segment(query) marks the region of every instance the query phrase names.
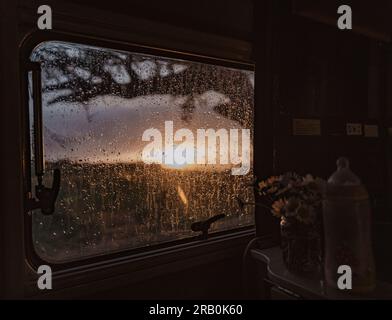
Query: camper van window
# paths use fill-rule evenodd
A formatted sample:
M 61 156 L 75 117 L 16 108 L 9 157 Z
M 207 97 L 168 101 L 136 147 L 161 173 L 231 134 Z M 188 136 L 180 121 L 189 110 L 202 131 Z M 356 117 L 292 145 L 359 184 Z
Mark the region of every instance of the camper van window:
M 253 141 L 254 75 L 252 71 L 203 62 L 130 52 L 58 41 L 48 41 L 40 44 L 32 51 L 30 60 L 41 64 L 44 157 L 46 170 L 43 182 L 50 186 L 51 170 L 58 167 L 61 171 L 61 186 L 53 215 L 43 215 L 38 210 L 32 214 L 32 232 L 34 248 L 40 259 L 56 263 L 63 263 L 115 252 L 144 248 L 148 250 L 159 244 L 169 246 L 175 241 L 194 238 L 198 234 L 191 230 L 191 223 L 224 213 L 226 217 L 211 225 L 211 235 L 253 224 L 253 206 L 241 207 L 238 202 L 239 195 L 243 201 L 254 202 L 251 184 L 253 180 L 252 145 Z

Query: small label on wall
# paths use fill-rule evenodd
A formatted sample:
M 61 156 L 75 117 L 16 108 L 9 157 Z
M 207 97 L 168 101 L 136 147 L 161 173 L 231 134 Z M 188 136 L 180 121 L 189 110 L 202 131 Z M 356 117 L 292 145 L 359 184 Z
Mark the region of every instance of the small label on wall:
M 360 123 L 347 123 L 346 126 L 346 132 L 348 136 L 361 136 L 362 134 L 362 124 Z
M 293 119 L 293 135 L 299 135 L 312 136 L 321 135 L 321 124 L 320 120 L 316 119 Z
M 364 128 L 364 133 L 365 137 L 378 137 L 379 135 L 378 130 L 378 126 L 376 125 L 365 125 Z

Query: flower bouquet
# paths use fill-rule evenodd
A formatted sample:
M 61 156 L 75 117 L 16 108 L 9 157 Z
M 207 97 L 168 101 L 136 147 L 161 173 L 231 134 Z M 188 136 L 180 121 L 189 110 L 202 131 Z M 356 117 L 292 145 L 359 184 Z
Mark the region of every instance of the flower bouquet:
M 281 235 L 281 243 L 284 262 L 289 270 L 300 273 L 312 273 L 320 271 L 322 256 L 322 199 L 325 187 L 325 181 L 320 178 L 313 178 L 311 175 L 301 176 L 294 173 L 287 173 L 283 175 L 271 177 L 264 181 L 260 181 L 257 186 L 257 191 L 261 197 L 262 205 L 269 208 L 274 216 L 280 219 Z

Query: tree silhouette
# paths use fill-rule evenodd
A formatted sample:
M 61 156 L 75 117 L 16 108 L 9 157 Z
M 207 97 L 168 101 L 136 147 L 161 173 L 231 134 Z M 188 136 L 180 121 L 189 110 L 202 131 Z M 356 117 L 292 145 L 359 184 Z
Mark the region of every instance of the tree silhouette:
M 34 50 L 32 59 L 41 63 L 43 75 L 43 89 L 44 93 L 56 92 L 55 97 L 48 101 L 49 105 L 58 102 L 80 102 L 84 104 L 88 119 L 91 119 L 88 101 L 96 96 L 112 94 L 126 98 L 132 98 L 156 94 L 165 94 L 186 96 L 187 100 L 182 106 L 182 119 L 189 122 L 195 109 L 195 97 L 211 90 L 221 93 L 230 99 L 230 103 L 222 103 L 214 107 L 216 112 L 245 126 L 249 126 L 252 122 L 253 112 L 253 87 L 249 77 L 252 75 L 248 72 L 212 65 L 136 54 L 126 53 L 111 50 L 79 45 L 74 45 L 57 42 L 47 42 Z

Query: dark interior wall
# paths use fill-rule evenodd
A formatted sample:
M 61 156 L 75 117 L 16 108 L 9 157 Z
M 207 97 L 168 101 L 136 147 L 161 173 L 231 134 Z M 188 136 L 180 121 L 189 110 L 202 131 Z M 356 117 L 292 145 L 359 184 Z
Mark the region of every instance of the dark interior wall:
M 92 0 L 84 0 L 80 1 L 72 0 L 68 0 L 79 5 L 88 6 L 101 9 L 110 12 L 120 12 L 134 17 L 145 18 L 154 21 L 164 22 L 172 25 L 231 37 L 246 40 L 251 40 L 252 35 L 253 15 L 253 0 L 217 0 L 211 1 L 207 0 L 189 1 L 174 0 L 158 1 L 153 1 L 131 0 L 133 1 L 120 0 L 99 2 Z
M 21 296 L 23 291 L 20 279 L 23 275 L 23 266 L 20 262 L 23 257 L 23 238 L 20 233 L 23 226 L 23 195 L 21 191 L 22 183 L 20 145 L 20 124 L 19 83 L 18 54 L 17 34 L 18 30 L 16 6 L 7 1 L 0 1 L 0 102 L 2 107 L 0 113 L 0 123 L 1 133 L 0 138 L 3 155 L 0 168 L 2 177 L 6 186 L 1 194 L 0 225 L 0 296 L 16 297 Z
M 85 296 L 81 295 L 80 298 L 104 299 L 137 299 L 141 300 L 148 299 L 161 299 L 165 300 L 170 299 L 180 300 L 187 299 L 218 299 L 243 299 L 242 276 L 242 260 L 237 254 L 232 257 L 207 265 L 191 268 L 178 272 L 172 273 L 145 281 L 138 282 L 129 286 L 122 286 L 109 290 L 102 290 L 97 293 L 89 293 Z
M 352 169 L 361 179 L 369 191 L 373 214 L 373 242 L 379 279 L 391 281 L 390 272 L 392 257 L 387 245 L 392 242 L 391 231 L 392 226 L 391 201 L 391 136 L 390 132 L 391 120 L 391 65 L 389 37 L 390 21 L 386 19 L 390 11 L 390 3 L 378 6 L 379 2 L 369 3 L 366 7 L 362 1 L 351 1 L 354 15 L 354 22 L 361 26 L 353 32 L 339 31 L 336 26 L 336 14 L 337 2 L 294 1 L 302 5 L 302 13 L 291 17 L 286 16 L 284 26 L 280 28 L 278 33 L 279 39 L 275 87 L 276 97 L 274 101 L 275 119 L 274 168 L 276 173 L 294 170 L 303 174 L 312 173 L 327 179 L 335 169 L 335 160 L 341 156 L 346 156 L 350 159 Z M 321 120 L 321 136 L 293 136 L 293 118 L 306 118 Z M 346 136 L 346 123 L 357 123 L 377 125 L 379 136 L 374 138 Z
M 337 8 L 342 5 L 348 5 L 352 8 L 353 16 L 353 27 L 354 31 L 364 34 L 370 37 L 378 38 L 379 40 L 390 41 L 390 32 L 392 25 L 390 18 L 392 11 L 392 3 L 388 0 L 375 0 L 371 1 L 367 0 L 320 0 L 316 1 L 308 0 L 292 0 L 293 8 L 298 14 L 312 18 L 321 22 L 336 26 Z
M 276 133 L 275 142 L 275 169 L 277 173 L 292 170 L 305 174 L 309 173 L 328 178 L 336 168 L 335 162 L 338 157 L 345 156 L 351 160 L 352 169 L 362 180 L 369 190 L 373 203 L 377 207 L 376 212 L 377 219 L 385 219 L 387 215 L 386 210 L 386 195 L 387 181 L 385 173 L 387 169 L 386 156 L 385 99 L 385 74 L 387 45 L 356 33 L 340 31 L 336 28 L 301 17 L 291 16 L 286 20 L 286 24 L 279 34 L 280 39 L 279 43 L 277 72 L 275 108 Z M 314 119 L 320 120 L 322 134 L 309 136 L 294 135 L 292 121 L 297 118 Z M 364 125 L 378 125 L 380 135 L 376 138 L 346 135 L 346 123 L 360 123 Z

